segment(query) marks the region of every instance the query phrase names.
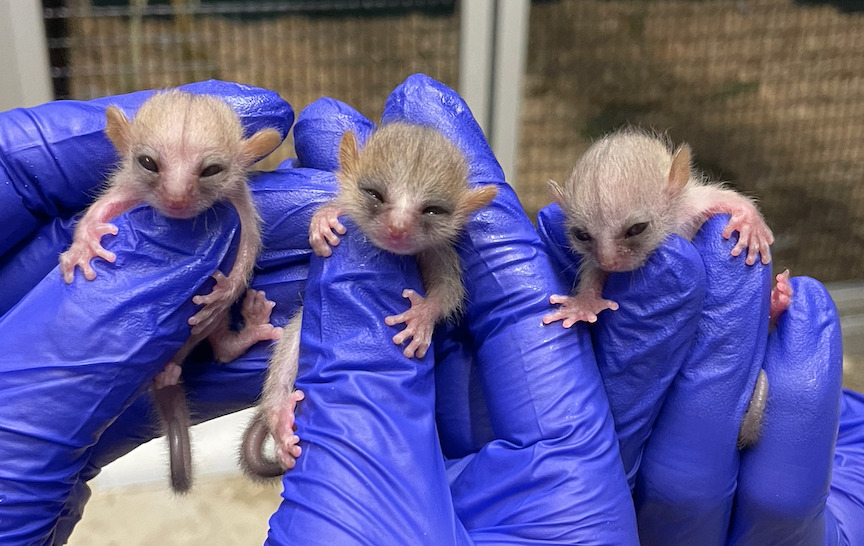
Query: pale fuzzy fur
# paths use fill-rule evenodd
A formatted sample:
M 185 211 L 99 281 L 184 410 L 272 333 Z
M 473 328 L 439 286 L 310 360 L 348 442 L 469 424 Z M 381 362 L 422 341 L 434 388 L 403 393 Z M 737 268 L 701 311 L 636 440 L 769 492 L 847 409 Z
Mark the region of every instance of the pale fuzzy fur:
M 129 184 L 140 197 L 168 216 L 173 216 L 163 205 L 167 196 L 187 196 L 194 204 L 186 217 L 192 217 L 209 208 L 217 201 L 238 199 L 246 189 L 246 169 L 256 160 L 274 149 L 282 139 L 275 130 L 265 130 L 247 140 L 238 116 L 228 104 L 216 97 L 172 90 L 156 94 L 143 104 L 130 122 L 119 110 L 110 106 L 106 113 L 108 119 L 106 132 L 121 154 L 121 164 L 110 185 Z M 142 154 L 153 158 L 159 166 L 159 174 L 149 172 L 136 162 Z M 221 165 L 225 170 L 213 176 L 199 179 L 199 173 L 208 165 Z
M 417 255 L 427 295 L 441 299 L 443 318 L 458 314 L 464 298 L 459 262 L 453 244 L 473 212 L 485 205 L 497 194 L 495 186 L 468 188 L 468 164 L 461 151 L 437 129 L 398 122 L 383 125 L 372 134 L 361 151 L 352 134 L 347 133 L 340 149 L 340 170 L 338 174 L 341 190 L 334 203 L 357 224 L 358 228 L 378 247 L 393 253 Z M 389 225 L 400 223 L 410 231 L 412 244 L 408 249 L 393 248 L 387 241 L 386 233 Z M 435 216 L 422 213 L 430 204 L 446 209 L 449 213 Z M 384 203 L 376 203 L 364 190 L 373 188 L 384 197 Z
M 551 183 L 553 191 L 566 216 L 568 239 L 575 250 L 598 265 L 615 263 L 614 271 L 628 271 L 640 267 L 667 236 L 674 233 L 690 239 L 709 216 L 722 211 L 715 206 L 719 203 L 752 204 L 751 200 L 718 184 L 708 182 L 705 176 L 690 167 L 690 149 L 685 145 L 675 149 L 665 136 L 630 128 L 606 136 L 593 144 L 578 161 L 562 189 Z M 625 237 L 627 230 L 638 223 L 649 223 L 648 229 L 636 237 Z M 592 241 L 588 243 L 574 239 L 573 229 L 583 230 L 591 235 Z M 680 179 L 676 182 L 669 179 L 674 165 Z
M 335 201 L 368 237 L 378 246 L 391 252 L 414 254 L 431 247 L 452 245 L 466 223 L 470 214 L 490 201 L 495 189 L 491 186 L 471 190 L 467 183 L 468 167 L 464 156 L 458 148 L 438 130 L 417 125 L 394 122 L 382 126 L 372 134 L 361 151 L 350 142 L 343 143 L 339 178 L 342 189 Z M 379 232 L 389 218 L 420 228 L 414 234 L 416 242 L 411 252 L 400 252 L 388 247 Z M 372 207 L 368 196 L 363 190 L 369 187 L 376 189 L 385 197 L 384 205 L 378 208 Z M 439 205 L 451 213 L 432 218 L 423 218 L 422 209 L 430 205 Z
M 608 272 L 639 269 L 670 233 L 691 239 L 708 217 L 722 212 L 732 215 L 722 236 L 728 238 L 737 230 L 740 238 L 731 252 L 735 256 L 747 249 L 746 263 L 753 264 L 761 253 L 763 265 L 770 262 L 769 246 L 773 241 L 773 235 L 750 199 L 710 181 L 691 167 L 690 147 L 685 144 L 675 149 L 665 136 L 634 129 L 626 129 L 606 136 L 593 144 L 578 161 L 563 188 L 550 180 L 551 192 L 566 216 L 567 237 L 573 249 L 583 256 L 580 268 L 580 282 L 572 296 L 552 295 L 549 303 L 562 305 L 543 319 L 546 324 L 561 320 L 565 328 L 581 321 L 595 322 L 599 312 L 618 309 L 617 302 L 602 299 L 602 289 Z M 748 410 L 740 428 L 739 448 L 754 444 L 759 436 L 767 398 L 767 376 L 761 372 Z

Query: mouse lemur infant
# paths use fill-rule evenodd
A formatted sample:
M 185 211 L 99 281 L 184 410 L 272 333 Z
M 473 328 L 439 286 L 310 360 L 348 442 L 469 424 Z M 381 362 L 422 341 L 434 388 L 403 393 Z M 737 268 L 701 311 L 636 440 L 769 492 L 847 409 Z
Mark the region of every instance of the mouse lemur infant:
M 311 248 L 319 256 L 329 256 L 347 230 L 338 218 L 346 214 L 374 246 L 394 254 L 416 256 L 426 296 L 406 288 L 402 295 L 410 301 L 410 308 L 403 313 L 383 318 L 387 325 L 406 324 L 392 339 L 396 345 L 405 344 L 403 356 L 423 358 L 429 348 L 435 323 L 458 315 L 462 308 L 465 292 L 461 277 L 461 267 L 455 248 L 456 240 L 474 212 L 487 205 L 498 193 L 494 185 L 469 187 L 467 162 L 461 151 L 436 128 L 393 121 L 379 126 L 360 150 L 355 133 L 344 133 L 339 150 L 338 195 L 315 213 L 310 225 L 309 238 Z M 289 324 L 274 353 L 261 405 L 262 410 L 247 430 L 241 452 L 241 463 L 252 476 L 274 476 L 293 466 L 300 453 L 299 439 L 293 432 L 295 404 L 305 395 L 294 387 L 297 371 L 301 311 Z M 278 462 L 262 460 L 261 443 L 266 435 L 266 426 L 276 440 Z
M 258 340 L 277 338 L 282 331 L 269 325 L 269 312 L 272 307 L 261 292 L 249 291 L 242 311 L 247 324 L 239 334 L 228 331 L 228 308 L 246 290 L 261 244 L 259 220 L 247 183 L 248 170 L 254 162 L 273 151 L 283 139 L 277 130 L 265 128 L 246 139 L 240 119 L 229 105 L 218 97 L 171 90 L 155 94 L 140 107 L 131 121 L 118 108 L 110 105 L 106 111 L 106 133 L 120 155 L 120 163 L 108 180 L 103 191 L 77 224 L 71 247 L 60 255 L 60 269 L 66 284 L 73 283 L 76 266 L 80 267 L 86 280 L 91 281 L 97 277 L 89 262 L 97 257 L 113 263 L 117 257 L 101 245 L 102 235 L 117 234 L 117 227 L 108 222 L 135 206 L 145 202 L 163 216 L 180 219 L 193 219 L 220 201 L 227 201 L 237 209 L 241 225 L 240 241 L 235 262 L 228 276 L 215 272 L 216 285 L 209 295 L 193 297 L 193 302 L 204 307 L 187 321 L 192 327 L 190 337 L 155 380 L 155 396 L 166 428 L 171 454 L 173 488 L 180 493 L 191 485 L 191 454 L 188 436 L 188 412 L 184 395 L 179 386 L 180 366 L 191 349 L 204 338 L 210 336 L 216 358 L 224 362 L 235 359 Z
M 567 328 L 580 321 L 595 322 L 600 311 L 618 309 L 618 303 L 602 298 L 603 285 L 609 273 L 631 271 L 639 268 L 669 235 L 676 234 L 691 240 L 704 222 L 715 214 L 727 213 L 732 216 L 722 235 L 728 239 L 737 231 L 740 237 L 730 253 L 737 257 L 746 251 L 745 262 L 749 265 L 755 264 L 760 255 L 763 265 L 771 262 L 770 245 L 775 239 L 752 200 L 732 190 L 711 182 L 691 166 L 691 151 L 688 145 L 673 147 L 666 138 L 637 129 L 624 129 L 608 135 L 594 143 L 577 162 L 563 188 L 553 181 L 549 181 L 550 192 L 565 214 L 566 235 L 572 249 L 582 256 L 579 282 L 572 295 L 552 295 L 549 302 L 561 306 L 543 318 L 545 324 L 560 321 Z M 761 371 L 750 408 L 742 423 L 739 446 L 751 445 L 758 436 L 767 393 L 767 377 Z M 787 271 L 777 276 L 777 285 L 771 296 L 771 319 L 772 325 L 789 304 L 792 292 Z

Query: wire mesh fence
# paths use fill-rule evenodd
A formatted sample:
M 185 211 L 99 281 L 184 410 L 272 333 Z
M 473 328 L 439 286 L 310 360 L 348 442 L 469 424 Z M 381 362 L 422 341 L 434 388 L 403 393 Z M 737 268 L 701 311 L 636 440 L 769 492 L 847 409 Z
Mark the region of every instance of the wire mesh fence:
M 825 281 L 864 280 L 864 14 L 850 1 L 738 0 L 550 0 L 532 3 L 521 129 L 518 174 L 520 196 L 530 216 L 547 203 L 546 179 L 564 180 L 576 159 L 596 137 L 626 123 L 668 131 L 673 140 L 690 142 L 700 168 L 757 198 L 777 237 L 773 252 L 778 266 Z M 458 84 L 459 14 L 454 1 L 364 0 L 298 1 L 232 0 L 43 0 L 56 96 L 84 99 L 211 78 L 242 82 L 277 90 L 298 110 L 321 95 L 342 99 L 374 119 L 379 115 L 386 94 L 409 74 L 422 71 L 454 87 Z M 272 161 L 291 155 L 291 141 Z
M 422 72 L 455 87 L 458 73 L 458 16 L 453 0 L 331 0 L 327 1 L 127 0 L 43 0 L 56 98 L 88 99 L 145 89 L 162 88 L 213 78 L 264 87 L 279 92 L 298 111 L 323 95 L 343 100 L 374 120 L 380 115 L 386 95 L 410 73 Z M 292 154 L 293 142 L 289 139 L 263 166 L 270 167 Z
M 864 14 L 850 2 L 801 3 L 788 0 L 711 1 L 663 0 L 649 1 L 569 0 L 533 3 L 531 14 L 525 96 L 522 114 L 521 152 L 518 173 L 526 208 L 533 211 L 548 202 L 541 188 L 548 178 L 562 181 L 592 139 L 626 123 L 667 131 L 676 142 L 689 141 L 700 167 L 757 199 L 777 237 L 773 250 L 778 267 L 790 267 L 794 275 L 811 275 L 823 281 L 864 280 Z

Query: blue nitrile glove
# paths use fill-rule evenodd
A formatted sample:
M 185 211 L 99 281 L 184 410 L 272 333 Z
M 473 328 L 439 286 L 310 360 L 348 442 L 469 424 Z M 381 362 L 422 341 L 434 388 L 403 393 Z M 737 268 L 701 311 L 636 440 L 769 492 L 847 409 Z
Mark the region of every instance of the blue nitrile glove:
M 190 297 L 211 290 L 211 275 L 218 266 L 229 270 L 240 224 L 231 206 L 218 205 L 203 218 L 187 221 L 165 219 L 142 205 L 115 219 L 119 234 L 102 240 L 117 256 L 116 264 L 93 260 L 99 277 L 90 283 L 78 276 L 73 284 L 65 285 L 56 267 L 58 255 L 70 242 L 74 221 L 68 219 L 90 200 L 117 157 L 104 132 L 106 106 L 115 103 L 131 114 L 153 92 L 144 92 L 86 102 L 65 101 L 0 114 L 0 212 L 5 228 L 0 259 L 0 401 L 0 541 L 4 544 L 64 543 L 90 494 L 86 483 L 102 466 L 157 434 L 148 386 L 189 334 L 188 318 L 196 311 Z M 255 183 L 256 200 L 272 206 L 261 209 L 268 227 L 258 283 L 266 289 L 277 283 L 287 307 L 295 305 L 306 275 L 308 253 L 293 236 L 305 229 L 317 198 L 324 200 L 333 187 L 292 194 L 290 177 L 261 176 Z M 191 366 L 184 374 L 195 420 L 200 421 L 250 406 L 259 394 L 267 357 L 264 343 L 244 359 L 227 366 Z M 287 134 L 294 117 L 289 105 L 271 91 L 212 80 L 183 87 L 187 90 L 223 96 L 240 114 L 249 133 L 268 126 Z
M 307 394 L 298 412 L 297 425 L 303 451 L 296 468 L 285 475 L 282 505 L 270 521 L 269 544 L 290 544 L 300 540 L 313 544 L 636 544 L 635 518 L 604 394 L 587 334 L 544 327 L 540 318 L 548 312 L 547 295 L 563 288 L 537 235 L 511 189 L 503 184 L 503 175 L 470 112 L 456 93 L 430 78 L 417 74 L 396 88 L 385 105 L 383 121 L 401 120 L 437 126 L 467 154 L 472 184 L 498 183 L 500 194 L 487 209 L 475 214 L 458 244 L 468 296 L 460 327 L 438 331 L 435 365 L 431 352 L 423 359 L 406 359 L 390 339 L 400 327 L 386 327 L 382 318 L 406 308 L 403 288 L 421 289 L 414 259 L 394 256 L 372 248 L 353 225 L 329 258 L 313 257 L 306 294 L 298 387 Z M 309 106 L 299 117 L 295 132 L 298 159 L 305 166 L 333 170 L 339 140 L 346 129 L 358 127 L 363 140 L 371 124 L 340 103 L 323 99 Z M 485 394 L 489 443 L 461 431 L 474 420 L 464 414 L 468 389 Z M 480 387 L 457 381 L 445 384 L 441 377 L 457 377 L 471 362 L 463 377 L 475 377 Z M 440 418 L 453 426 L 436 435 L 436 401 Z M 442 443 L 451 458 L 442 460 Z
M 728 216 L 710 218 L 691 244 L 677 236 L 669 238 L 640 271 L 610 275 L 603 296 L 619 303 L 620 310 L 602 313 L 591 330 L 620 441 L 622 457 L 633 490 L 642 544 L 857 544 L 864 541 L 864 400 L 856 393 L 841 393 L 840 333 L 836 310 L 823 286 L 809 278 L 792 278 L 793 302 L 780 319 L 775 330 L 768 334 L 768 295 L 771 281 L 769 267 L 748 265 L 729 254 L 734 242 L 721 238 Z M 769 375 L 769 394 L 762 435 L 756 446 L 739 453 L 735 446 L 738 430 L 760 367 Z M 551 204 L 538 215 L 538 228 L 571 287 L 579 259 L 567 249 L 560 207 Z M 838 418 L 841 430 L 835 451 Z
M 5 463 L 0 474 L 0 535 L 6 544 L 62 542 L 77 520 L 89 494 L 85 482 L 105 464 L 155 434 L 149 397 L 142 392 L 189 332 L 186 322 L 193 310 L 189 300 L 219 263 L 230 260 L 231 235 L 237 234 L 236 216 L 223 206 L 186 234 L 184 222 L 163 220 L 141 206 L 116 221 L 121 232 L 105 244 L 119 256 L 116 264 L 93 262 L 99 274 L 96 281 L 65 286 L 53 267 L 72 234 L 54 224 L 40 229 L 37 224 L 67 209 L 42 212 L 31 195 L 26 204 L 3 213 L 23 226 L 3 257 L 3 274 L 14 291 L 6 308 L 27 296 L 0 320 L 1 339 L 17 340 L 0 359 L 0 388 L 6 409 L 0 411 L 0 455 Z M 575 536 L 619 543 L 634 541 L 635 521 L 618 459 L 607 406 L 585 337 L 563 341 L 555 334 L 547 343 L 568 349 L 582 368 L 548 363 L 539 321 L 541 296 L 534 286 L 514 301 L 523 285 L 503 282 L 511 266 L 506 246 L 523 246 L 520 269 L 532 274 L 533 282 L 545 285 L 553 276 L 538 241 L 510 191 L 493 209 L 515 229 L 492 233 L 483 244 L 483 229 L 474 228 L 478 248 L 487 246 L 486 261 L 471 259 L 498 292 L 486 294 L 486 300 L 506 296 L 490 309 L 499 313 L 479 327 L 517 364 L 504 370 L 485 369 L 480 373 L 497 407 L 493 420 L 501 438 L 477 455 L 451 464 L 445 476 L 439 450 L 427 442 L 434 437 L 430 391 L 422 388 L 415 399 L 424 402 L 426 426 L 416 429 L 433 464 L 405 464 L 419 459 L 405 450 L 389 452 L 381 464 L 394 473 L 378 475 L 377 490 L 404 515 L 399 532 L 383 534 L 384 543 L 425 532 L 465 537 L 468 528 L 474 541 L 571 542 Z M 258 178 L 251 183 L 264 223 L 265 248 L 254 283 L 278 303 L 273 323 L 282 324 L 296 307 L 305 277 L 309 252 L 306 232 L 311 212 L 335 190 L 332 173 L 287 168 Z M 259 393 L 265 356 L 260 346 L 241 361 L 224 367 L 185 365 L 184 378 L 196 421 L 249 405 Z M 50 173 L 75 159 L 89 168 L 64 168 L 76 200 L 82 188 L 93 188 L 114 156 L 101 133 L 102 107 L 125 99 L 114 97 L 90 113 L 93 103 L 75 104 L 94 121 L 83 124 L 71 113 L 40 125 L 68 124 L 64 139 L 43 138 L 69 145 L 70 154 L 48 151 L 41 157 Z M 421 87 L 449 99 L 438 116 L 464 112 L 454 120 L 481 158 L 474 164 L 477 180 L 501 181 L 501 174 L 470 115 L 453 92 L 421 78 Z M 24 172 L 13 179 L 27 190 L 29 181 L 55 177 L 28 173 L 35 161 L 15 161 L 16 144 L 3 156 L 5 172 Z M 359 518 L 356 505 L 348 502 L 327 508 L 337 521 L 350 521 L 379 530 L 386 522 Z M 418 361 L 406 361 L 390 341 L 370 333 L 358 340 L 387 351 L 411 371 L 418 368 Z M 506 308 L 533 305 L 534 318 L 520 335 Z M 432 530 L 416 532 L 426 518 L 429 497 L 424 490 L 448 501 L 439 507 Z M 311 401 L 305 414 L 328 420 L 344 411 L 337 392 L 337 414 L 315 413 Z M 400 492 L 434 482 L 433 489 L 414 489 L 414 503 Z M 558 405 L 561 386 L 576 397 Z M 402 416 L 416 406 L 407 402 L 394 412 Z M 375 397 L 364 407 L 376 414 L 380 403 Z M 395 400 L 405 402 L 403 385 L 397 385 Z M 389 434 L 374 439 L 385 447 L 390 445 Z M 325 356 L 336 343 L 316 346 Z M 416 479 L 400 488 L 405 471 Z M 282 103 L 285 125 L 290 124 L 290 110 Z M 360 308 L 357 317 L 382 314 Z M 41 267 L 20 256 L 41 257 Z M 381 328 L 382 323 L 363 320 L 361 325 Z M 400 302 L 400 282 L 390 303 Z M 39 129 L 20 131 L 32 140 Z M 351 317 L 340 308 L 338 321 Z M 26 151 L 46 144 L 23 145 Z M 446 492 L 449 475 L 454 493 Z M 304 425 L 313 439 L 315 427 Z

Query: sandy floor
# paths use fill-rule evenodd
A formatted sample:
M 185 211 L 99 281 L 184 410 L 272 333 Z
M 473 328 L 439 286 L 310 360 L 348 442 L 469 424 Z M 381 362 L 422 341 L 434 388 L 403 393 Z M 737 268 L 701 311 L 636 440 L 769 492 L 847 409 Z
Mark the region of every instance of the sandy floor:
M 222 546 L 262 544 L 267 536 L 268 520 L 280 503 L 281 482 L 270 485 L 255 484 L 239 475 L 219 477 L 210 477 L 200 480 L 193 492 L 182 498 L 171 494 L 164 483 L 137 486 L 107 491 L 96 491 L 87 506 L 83 519 L 74 532 L 68 544 L 72 546 L 85 546 L 218 545 Z

